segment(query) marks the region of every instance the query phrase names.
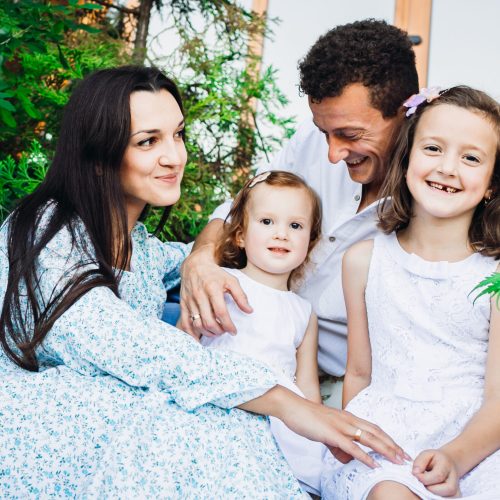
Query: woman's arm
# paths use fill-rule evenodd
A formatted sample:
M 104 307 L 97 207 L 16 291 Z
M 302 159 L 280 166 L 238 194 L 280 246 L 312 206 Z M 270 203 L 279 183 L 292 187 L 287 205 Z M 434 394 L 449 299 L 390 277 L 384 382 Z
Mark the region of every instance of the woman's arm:
M 348 351 L 346 370 L 343 388 L 343 408 L 359 392 L 370 384 L 371 376 L 371 347 L 369 337 L 365 298 L 365 293 L 371 256 L 373 249 L 373 240 L 359 242 L 347 250 L 343 258 L 342 277 L 343 290 L 347 313 L 348 331 L 347 343 Z
M 492 453 L 500 449 L 500 374 L 500 312 L 495 301 L 492 297 L 488 353 L 486 368 L 484 401 L 478 412 L 473 416 L 464 429 L 461 434 L 438 450 L 428 450 L 421 453 L 415 460 L 413 468 L 416 476 L 431 492 L 445 496 L 454 495 L 458 490 L 458 479 L 469 471 Z
M 43 363 L 62 365 L 85 376 L 108 376 L 139 389 L 152 388 L 163 392 L 166 397 L 188 412 L 208 402 L 227 409 L 240 405 L 251 411 L 275 415 L 291 428 L 313 439 L 323 440 L 331 446 L 339 446 L 354 456 L 367 460 L 365 454 L 351 440 L 358 427 L 363 429 L 362 442 L 391 457 L 396 456 L 400 449 L 377 428 L 351 415 L 323 409 L 322 405 L 310 402 L 277 385 L 276 377 L 267 367 L 236 353 L 205 349 L 187 335 L 153 317 L 145 316 L 118 297 L 108 287 L 94 287 L 82 296 L 55 321 L 39 353 Z M 38 267 L 40 299 L 45 301 L 71 277 L 77 264 L 84 264 L 86 258 L 71 241 L 68 231 L 63 228 L 40 254 Z M 89 266 L 83 266 L 77 272 L 83 272 Z
M 111 289 L 99 285 L 82 296 L 58 318 L 45 339 L 43 348 L 38 353 L 42 364 L 63 365 L 82 374 L 93 376 L 110 375 L 134 387 L 157 389 L 165 393 L 187 411 L 207 403 L 211 403 L 226 408 L 231 408 L 263 394 L 277 383 L 275 375 L 263 365 L 236 354 L 205 349 L 187 335 L 153 316 L 146 315 L 115 295 Z M 39 277 L 38 290 L 41 302 L 46 303 L 76 275 L 86 271 L 96 264 L 87 264 L 88 256 L 81 251 L 78 245 L 72 245 L 71 233 L 65 227 L 50 241 L 40 254 L 37 271 Z M 149 280 L 156 280 L 166 264 L 160 255 L 151 250 L 149 239 L 136 238 L 134 251 L 137 258 L 141 257 L 136 273 L 145 273 L 130 277 L 143 285 L 143 293 L 147 294 Z
M 321 399 L 318 372 L 317 356 L 318 346 L 318 323 L 316 314 L 312 312 L 307 329 L 302 341 L 297 350 L 296 359 L 297 357 L 296 384 L 302 391 L 308 400 L 321 403 Z
M 361 449 L 353 440 L 358 429 L 362 430 L 360 443 L 382 454 L 394 463 L 403 464 L 403 458 L 408 458 L 404 451 L 386 434 L 377 426 L 356 417 L 348 412 L 332 408 L 309 401 L 281 386 L 276 386 L 258 398 L 240 405 L 240 408 L 256 413 L 273 416 L 280 419 L 293 431 L 309 439 L 324 443 L 338 459 L 345 463 L 354 458 L 373 468 L 377 467 L 375 460 Z

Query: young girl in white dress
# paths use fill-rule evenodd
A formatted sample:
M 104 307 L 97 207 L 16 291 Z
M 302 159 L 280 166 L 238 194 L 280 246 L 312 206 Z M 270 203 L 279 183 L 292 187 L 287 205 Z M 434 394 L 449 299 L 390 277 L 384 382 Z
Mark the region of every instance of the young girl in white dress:
M 225 297 L 231 317 L 237 328 L 237 335 L 226 334 L 216 337 L 201 337 L 202 344 L 214 348 L 237 351 L 264 362 L 278 374 L 281 384 L 309 400 L 320 403 L 321 399 L 319 387 L 317 361 L 317 319 L 309 303 L 289 289 L 298 280 L 308 259 L 308 255 L 319 239 L 321 226 L 320 203 L 315 193 L 297 176 L 288 172 L 273 171 L 261 174 L 247 182 L 236 198 L 224 228 L 224 233 L 217 250 L 219 260 L 229 273 L 237 277 L 255 312 L 248 314 L 242 312 L 229 295 Z M 316 442 L 312 442 L 290 431 L 280 420 L 271 418 L 271 429 L 292 470 L 307 491 L 319 494 L 322 461 L 326 447 Z
M 347 411 L 377 424 L 390 434 L 414 458 L 403 465 L 391 464 L 378 454 L 372 454 L 381 466 L 371 471 L 355 459 L 346 465 L 328 457 L 322 480 L 324 497 L 332 499 L 400 499 L 458 497 L 484 499 L 500 497 L 500 312 L 494 300 L 474 289 L 480 281 L 497 270 L 500 253 L 500 105 L 482 92 L 465 87 L 455 87 L 441 92 L 436 89 L 426 89 L 406 102 L 408 118 L 397 140 L 383 192 L 383 201 L 380 211 L 380 226 L 384 233 L 369 241 L 360 242 L 346 252 L 343 265 L 343 282 L 348 318 L 348 356 L 343 398 Z M 365 429 L 359 428 L 356 436 L 367 438 Z

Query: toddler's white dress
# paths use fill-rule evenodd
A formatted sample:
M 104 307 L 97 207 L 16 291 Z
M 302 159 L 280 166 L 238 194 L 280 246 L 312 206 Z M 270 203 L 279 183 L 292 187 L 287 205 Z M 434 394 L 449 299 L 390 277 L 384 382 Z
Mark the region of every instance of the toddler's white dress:
M 485 295 L 475 301 L 478 292 L 470 292 L 484 277 L 495 271 L 499 261 L 475 253 L 461 262 L 430 262 L 403 250 L 395 234 L 380 235 L 375 238 L 365 295 L 372 353 L 372 383 L 357 395 L 345 408 L 354 414 L 377 424 L 384 430 L 413 457 L 426 449 L 436 449 L 456 437 L 482 404 L 489 329 L 490 301 Z M 344 466 L 332 457 L 327 458 L 322 480 L 324 498 L 364 500 L 374 485 L 384 480 L 394 480 L 406 485 L 424 499 L 442 498 L 431 493 L 411 474 L 411 463 L 401 466 L 392 464 L 379 455 L 374 454 L 382 468 L 372 470 L 355 460 Z M 460 482 L 461 495 L 479 499 L 500 498 L 500 452 L 496 452 L 463 477 Z
M 252 279 L 239 270 L 224 268 L 228 272 L 237 277 L 253 309 L 253 313 L 249 314 L 242 312 L 227 293 L 225 297 L 228 310 L 237 329 L 237 335 L 226 334 L 216 337 L 202 337 L 201 343 L 208 347 L 239 352 L 265 363 L 277 374 L 279 383 L 303 397 L 303 394 L 294 382 L 297 365 L 296 360 L 296 351 L 303 339 L 311 316 L 312 310 L 310 303 L 291 291 L 281 291 L 267 286 Z M 319 494 L 323 457 L 326 453 L 330 454 L 324 445 L 309 440 L 292 432 L 278 419 L 271 417 L 270 422 L 272 432 L 292 470 L 307 491 Z

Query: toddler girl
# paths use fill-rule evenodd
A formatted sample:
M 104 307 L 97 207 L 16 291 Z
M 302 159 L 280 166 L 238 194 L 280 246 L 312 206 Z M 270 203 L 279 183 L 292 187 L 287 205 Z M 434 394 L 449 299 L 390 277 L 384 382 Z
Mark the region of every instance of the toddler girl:
M 226 300 L 231 317 L 237 328 L 237 335 L 224 334 L 218 337 L 202 337 L 201 342 L 207 346 L 236 351 L 265 362 L 281 377 L 280 384 L 312 401 L 321 402 L 317 364 L 317 319 L 308 302 L 289 290 L 291 285 L 299 279 L 310 252 L 319 239 L 321 224 L 320 203 L 315 193 L 296 175 L 281 171 L 264 172 L 248 181 L 236 198 L 224 228 L 224 235 L 216 251 L 219 260 L 226 270 L 238 278 L 254 310 L 251 314 L 243 313 L 228 294 Z M 292 432 L 279 420 L 271 418 L 271 429 L 290 466 L 306 490 L 319 494 L 322 457 L 326 449 L 323 445 L 308 440 Z
M 436 89 L 425 90 L 405 103 L 408 117 L 397 140 L 382 195 L 380 226 L 384 233 L 372 240 L 357 243 L 344 255 L 343 282 L 348 318 L 348 357 L 343 396 L 347 410 L 377 424 L 390 433 L 415 460 L 402 465 L 391 464 L 375 453 L 380 467 L 371 471 L 356 459 L 345 465 L 329 457 L 323 476 L 324 498 L 356 499 L 419 498 L 431 499 L 454 496 L 481 498 L 499 498 L 500 483 L 500 311 L 486 295 L 477 298 L 477 292 L 471 293 L 477 283 L 497 269 L 500 253 L 500 112 L 498 103 L 483 93 L 467 87 L 454 87 L 439 93 Z M 366 430 L 361 428 L 354 433 L 357 440 Z

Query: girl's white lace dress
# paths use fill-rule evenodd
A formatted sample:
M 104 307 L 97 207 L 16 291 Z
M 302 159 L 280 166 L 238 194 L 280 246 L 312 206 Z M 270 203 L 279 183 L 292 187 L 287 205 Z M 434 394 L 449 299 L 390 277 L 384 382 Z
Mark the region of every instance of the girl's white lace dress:
M 248 314 L 242 312 L 229 295 L 225 296 L 227 307 L 239 333 L 234 336 L 227 334 L 217 337 L 202 337 L 201 344 L 214 348 L 242 353 L 267 364 L 279 378 L 279 383 L 303 397 L 303 394 L 294 382 L 297 367 L 296 351 L 302 342 L 312 313 L 311 304 L 293 292 L 276 290 L 252 279 L 238 269 L 224 269 L 237 277 L 255 312 Z M 324 445 L 309 440 L 292 432 L 278 419 L 271 416 L 270 421 L 272 432 L 292 470 L 303 486 L 308 492 L 319 494 L 323 457 L 326 453 L 330 454 Z
M 458 435 L 482 403 L 489 330 L 490 300 L 485 295 L 474 301 L 477 292 L 470 293 L 480 281 L 496 269 L 498 262 L 476 253 L 461 262 L 430 262 L 403 251 L 394 233 L 375 237 L 366 291 L 366 300 L 372 355 L 372 382 L 350 402 L 346 409 L 356 415 L 378 424 L 384 430 L 413 457 L 423 450 L 438 448 Z M 371 470 L 355 459 L 345 466 L 329 456 L 322 478 L 323 497 L 333 499 L 365 499 L 372 487 L 382 480 L 394 480 L 404 484 L 424 499 L 442 498 L 430 493 L 411 473 L 411 464 L 396 466 L 374 453 L 382 468 Z M 496 452 L 463 477 L 460 482 L 461 495 L 480 499 L 500 498 L 500 452 Z

